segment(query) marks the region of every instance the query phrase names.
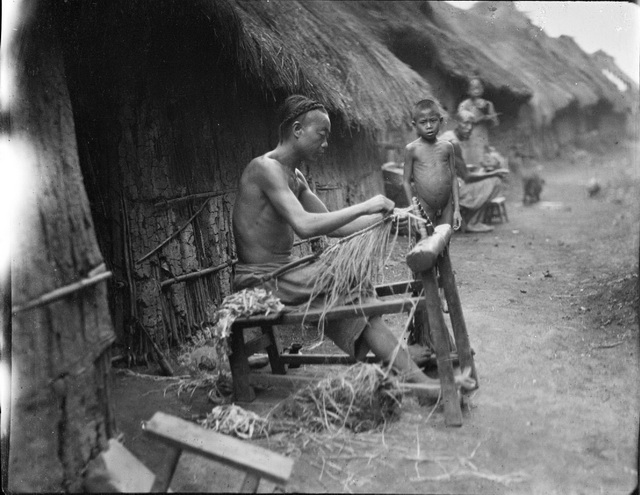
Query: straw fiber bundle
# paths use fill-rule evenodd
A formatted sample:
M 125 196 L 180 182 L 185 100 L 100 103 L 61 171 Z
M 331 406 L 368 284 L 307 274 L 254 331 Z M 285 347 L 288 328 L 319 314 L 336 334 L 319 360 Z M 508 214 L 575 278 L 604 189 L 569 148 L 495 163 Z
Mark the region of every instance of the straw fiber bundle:
M 314 431 L 348 428 L 356 433 L 376 428 L 398 417 L 402 393 L 397 381 L 391 378 L 378 364 L 357 363 L 340 373 L 328 376 L 319 382 L 301 389 L 288 399 L 280 404 L 273 414 L 274 420 L 294 420 L 299 424 L 305 425 L 306 429 Z
M 381 280 L 386 258 L 387 249 L 393 228 L 390 216 L 356 233 L 342 239 L 325 250 L 319 257 L 317 263 L 318 267 L 316 279 L 308 307 L 315 298 L 321 294 L 325 296 L 325 304 L 320 326 L 322 329 L 322 323 L 327 312 L 336 305 L 359 301 L 375 295 L 374 285 Z

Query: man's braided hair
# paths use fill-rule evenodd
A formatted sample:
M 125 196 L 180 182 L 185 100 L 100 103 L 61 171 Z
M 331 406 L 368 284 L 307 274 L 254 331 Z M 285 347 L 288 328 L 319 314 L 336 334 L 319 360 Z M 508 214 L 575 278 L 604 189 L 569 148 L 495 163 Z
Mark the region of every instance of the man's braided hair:
M 327 112 L 323 104 L 302 95 L 292 95 L 287 98 L 278 110 L 279 132 L 279 138 L 281 142 L 284 137 L 287 126 L 294 122 L 297 117 L 313 110 L 321 110 Z

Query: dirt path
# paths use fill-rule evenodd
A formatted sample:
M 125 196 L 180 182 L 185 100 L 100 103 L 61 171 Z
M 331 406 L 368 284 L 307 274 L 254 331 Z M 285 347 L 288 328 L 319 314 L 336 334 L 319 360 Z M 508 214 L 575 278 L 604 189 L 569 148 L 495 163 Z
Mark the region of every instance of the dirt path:
M 461 428 L 445 428 L 442 412 L 419 407 L 411 400 L 406 401 L 400 420 L 382 432 L 352 435 L 297 449 L 282 435 L 258 443 L 298 458 L 288 492 L 311 492 L 592 494 L 629 494 L 637 482 L 638 394 L 638 330 L 632 307 L 637 283 L 640 169 L 631 167 L 631 153 L 621 150 L 611 159 L 577 154 L 578 163 L 562 162 L 546 165 L 543 203 L 523 208 L 518 184 L 513 184 L 507 193 L 510 222 L 498 226 L 492 234 L 455 235 L 451 254 L 481 385 L 473 397 Z M 114 396 L 127 446 L 153 470 L 161 465 L 159 449 L 140 437 L 139 424 L 157 409 L 188 417 L 212 408 L 203 400 L 176 399 L 174 393 L 162 394 L 166 383 L 117 375 Z M 217 470 L 190 457 L 178 467 L 174 490 L 231 491 L 239 480 L 233 472 Z M 406 244 L 398 247 L 389 265 L 395 278 L 404 275 Z M 261 412 L 272 406 L 282 395 L 264 392 L 248 407 Z M 585 186 L 590 177 L 596 177 L 604 188 L 598 196 L 589 199 Z

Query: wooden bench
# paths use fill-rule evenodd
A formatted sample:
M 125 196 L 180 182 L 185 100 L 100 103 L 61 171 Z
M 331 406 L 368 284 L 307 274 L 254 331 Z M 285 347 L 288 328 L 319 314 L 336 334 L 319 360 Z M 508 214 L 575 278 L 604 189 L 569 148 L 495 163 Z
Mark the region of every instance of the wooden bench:
M 143 423 L 142 427 L 145 434 L 167 446 L 166 471 L 157 477 L 153 488 L 153 492 L 167 492 L 183 450 L 213 460 L 247 473 L 238 492 L 245 493 L 255 493 L 262 478 L 281 486 L 286 485 L 290 477 L 294 462 L 289 458 L 252 444 L 248 442 L 206 429 L 194 423 L 157 411 L 151 419 Z
M 324 318 L 330 320 L 361 316 L 372 316 L 388 314 L 409 313 L 415 304 L 418 324 L 415 329 L 414 342 L 424 345 L 433 340 L 439 377 L 442 385 L 446 425 L 461 426 L 462 416 L 453 370 L 454 357 L 449 342 L 449 335 L 443 317 L 433 270 L 428 270 L 420 279 L 375 287 L 379 301 L 360 305 L 338 306 L 329 311 Z M 297 311 L 288 310 L 278 315 L 259 315 L 237 319 L 233 324 L 231 336 L 231 353 L 229 358 L 233 382 L 234 400 L 239 401 L 253 401 L 256 396 L 251 384 L 258 381 L 253 380 L 248 357 L 266 349 L 273 374 L 286 375 L 287 365 L 348 363 L 353 361 L 347 356 L 299 354 L 283 354 L 273 329 L 278 325 L 318 322 L 323 310 Z M 444 288 L 450 308 L 455 339 L 460 366 L 472 368 L 472 376 L 477 380 L 476 372 L 450 263 L 447 254 L 443 259 L 441 270 L 448 276 Z M 259 328 L 262 333 L 257 337 L 245 342 L 244 329 Z M 418 297 L 424 285 L 426 293 L 424 297 Z M 297 380 L 278 380 L 282 383 Z
M 229 358 L 233 382 L 234 398 L 238 401 L 254 401 L 255 393 L 250 382 L 250 368 L 248 357 L 263 350 L 267 352 L 272 373 L 282 375 L 286 374 L 286 365 L 315 364 L 330 364 L 355 362 L 348 356 L 296 354 L 283 354 L 273 328 L 278 325 L 299 325 L 303 323 L 317 323 L 322 315 L 322 309 L 316 309 L 306 312 L 286 307 L 284 312 L 276 315 L 259 315 L 236 319 L 232 327 L 231 340 L 231 353 Z M 412 296 L 411 293 L 420 290 L 420 281 L 411 281 L 376 287 L 377 297 L 401 295 L 392 299 L 353 305 L 336 306 L 325 315 L 326 321 L 365 316 L 375 316 L 408 312 L 417 304 L 417 312 L 426 308 L 425 299 Z M 261 335 L 245 342 L 244 329 L 261 328 Z

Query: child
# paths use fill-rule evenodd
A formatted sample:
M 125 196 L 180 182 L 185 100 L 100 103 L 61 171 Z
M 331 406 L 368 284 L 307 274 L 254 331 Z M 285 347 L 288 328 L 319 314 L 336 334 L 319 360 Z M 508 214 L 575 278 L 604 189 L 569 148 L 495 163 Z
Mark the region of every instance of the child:
M 438 140 L 437 136 L 443 119 L 438 106 L 433 100 L 425 99 L 418 102 L 414 107 L 412 115 L 412 123 L 419 138 L 405 146 L 403 185 L 408 202 L 412 204 L 413 193 L 412 182 L 419 203 L 428 220 L 434 225 L 449 223 L 455 231 L 460 227 L 462 219 L 460 214 L 458 184 L 456 177 L 453 147 L 450 142 Z
M 482 161 L 484 153 L 485 146 L 489 144 L 489 129 L 498 125 L 499 123 L 498 115 L 495 110 L 492 102 L 483 98 L 484 90 L 484 83 L 477 77 L 473 77 L 469 80 L 468 91 L 468 98 L 461 102 L 458 107 L 458 114 L 462 111 L 467 111 L 472 113 L 475 119 L 473 131 L 466 142 L 463 143 L 464 156 L 467 163 L 477 165 Z

